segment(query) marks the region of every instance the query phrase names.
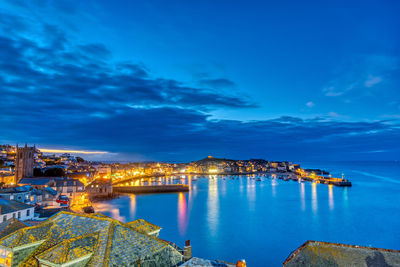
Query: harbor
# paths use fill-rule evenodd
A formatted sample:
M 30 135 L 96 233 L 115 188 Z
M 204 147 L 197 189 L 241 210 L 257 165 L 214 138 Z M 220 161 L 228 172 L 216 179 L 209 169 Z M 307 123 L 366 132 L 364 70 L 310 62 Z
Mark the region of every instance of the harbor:
M 351 177 L 352 187 L 337 186 L 306 180 L 297 181 L 289 179 L 289 173 L 282 175 L 277 173 L 246 175 L 220 175 L 192 176 L 186 175 L 184 179 L 167 178 L 169 182 L 183 183 L 190 186 L 190 191 L 185 193 L 155 194 L 124 194 L 117 198 L 92 204 L 95 210 L 117 219 L 128 222 L 138 218 L 152 218 L 153 222 L 163 227 L 163 238 L 182 245 L 189 238 L 195 248 L 194 255 L 234 262 L 239 255 L 246 260 L 248 266 L 264 266 L 267 261 L 272 266 L 280 266 L 293 250 L 307 240 L 327 240 L 333 242 L 387 248 L 400 249 L 397 238 L 399 231 L 392 232 L 398 225 L 399 207 L 396 203 L 398 179 L 396 175 L 400 169 L 391 165 L 351 164 L 335 164 L 328 162 L 312 162 L 304 165 L 304 169 L 309 166 L 329 170 L 332 177 L 340 177 L 342 171 Z M 383 219 L 386 226 L 379 232 L 374 231 Z M 371 210 L 381 210 L 381 217 L 371 216 Z M 255 248 L 262 248 L 270 253 L 259 258 L 260 251 Z M 364 221 L 369 222 L 352 228 L 354 222 Z M 369 173 L 391 178 L 390 180 L 374 176 L 365 176 Z M 252 243 L 248 246 L 237 246 L 243 242 Z M 370 198 L 374 194 L 379 194 L 379 200 Z M 159 183 L 158 177 L 152 183 Z M 245 218 L 250 224 L 244 223 Z M 390 200 L 388 205 L 385 199 Z

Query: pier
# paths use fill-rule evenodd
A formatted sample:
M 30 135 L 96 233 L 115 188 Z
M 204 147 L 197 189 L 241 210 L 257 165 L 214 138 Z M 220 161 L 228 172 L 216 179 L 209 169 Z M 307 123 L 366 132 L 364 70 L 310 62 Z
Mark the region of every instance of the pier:
M 135 186 L 117 186 L 113 187 L 113 192 L 118 193 L 126 193 L 137 194 L 156 193 L 161 193 L 182 192 L 187 192 L 189 191 L 189 187 L 188 185 L 178 184 L 171 184 L 169 185 L 157 185 Z
M 315 181 L 319 183 L 335 185 L 336 186 L 352 186 L 352 184 L 348 179 L 344 179 L 344 177 L 340 178 L 336 178 L 318 175 L 314 174 L 316 173 L 311 173 L 311 174 L 302 169 L 297 169 L 297 173 L 300 179 L 308 181 Z

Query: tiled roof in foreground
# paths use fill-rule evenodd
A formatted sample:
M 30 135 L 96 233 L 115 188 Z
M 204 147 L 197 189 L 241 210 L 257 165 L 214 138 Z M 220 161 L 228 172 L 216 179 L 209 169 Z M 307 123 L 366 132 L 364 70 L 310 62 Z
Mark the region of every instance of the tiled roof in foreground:
M 57 264 L 63 264 L 86 256 L 94 253 L 98 239 L 98 232 L 91 234 L 70 239 L 63 242 L 55 246 L 36 256 L 40 260 Z
M 0 223 L 0 239 L 18 230 L 19 229 L 24 228 L 30 226 L 30 225 L 24 222 L 19 221 L 18 219 L 12 218 Z
M 84 266 L 127 266 L 135 265 L 139 262 L 150 262 L 157 263 L 153 266 L 174 266 L 182 261 L 182 255 L 168 243 L 157 238 L 137 231 L 130 227 L 106 216 L 97 214 L 80 214 L 62 211 L 41 224 L 36 226 L 21 229 L 5 237 L 0 240 L 0 248 L 13 252 L 12 262 L 17 266 L 39 266 L 39 262 L 49 265 L 59 265 L 74 262 L 79 262 Z
M 297 266 L 334 266 L 338 267 L 353 266 L 400 266 L 400 251 L 396 250 L 383 249 L 368 247 L 349 245 L 334 243 L 314 241 L 307 241 L 288 257 L 282 265 L 286 267 Z

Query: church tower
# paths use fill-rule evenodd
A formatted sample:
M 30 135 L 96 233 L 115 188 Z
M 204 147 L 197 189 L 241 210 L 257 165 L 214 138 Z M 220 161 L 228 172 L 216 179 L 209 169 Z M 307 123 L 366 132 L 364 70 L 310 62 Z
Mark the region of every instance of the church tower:
M 27 147 L 27 144 L 25 144 L 25 147 L 18 147 L 18 144 L 17 147 L 16 151 L 15 168 L 15 178 L 17 184 L 22 178 L 28 177 L 32 177 L 33 175 L 34 161 L 34 157 L 35 147 Z

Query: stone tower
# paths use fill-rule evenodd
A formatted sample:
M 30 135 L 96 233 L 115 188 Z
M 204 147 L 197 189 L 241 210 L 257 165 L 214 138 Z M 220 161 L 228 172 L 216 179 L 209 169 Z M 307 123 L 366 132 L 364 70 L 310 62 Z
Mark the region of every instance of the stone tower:
M 16 151 L 15 168 L 15 178 L 17 184 L 21 179 L 22 178 L 28 177 L 32 177 L 33 175 L 34 161 L 34 157 L 35 147 L 28 147 L 25 143 L 25 147 L 18 147 L 18 144 L 17 147 Z

